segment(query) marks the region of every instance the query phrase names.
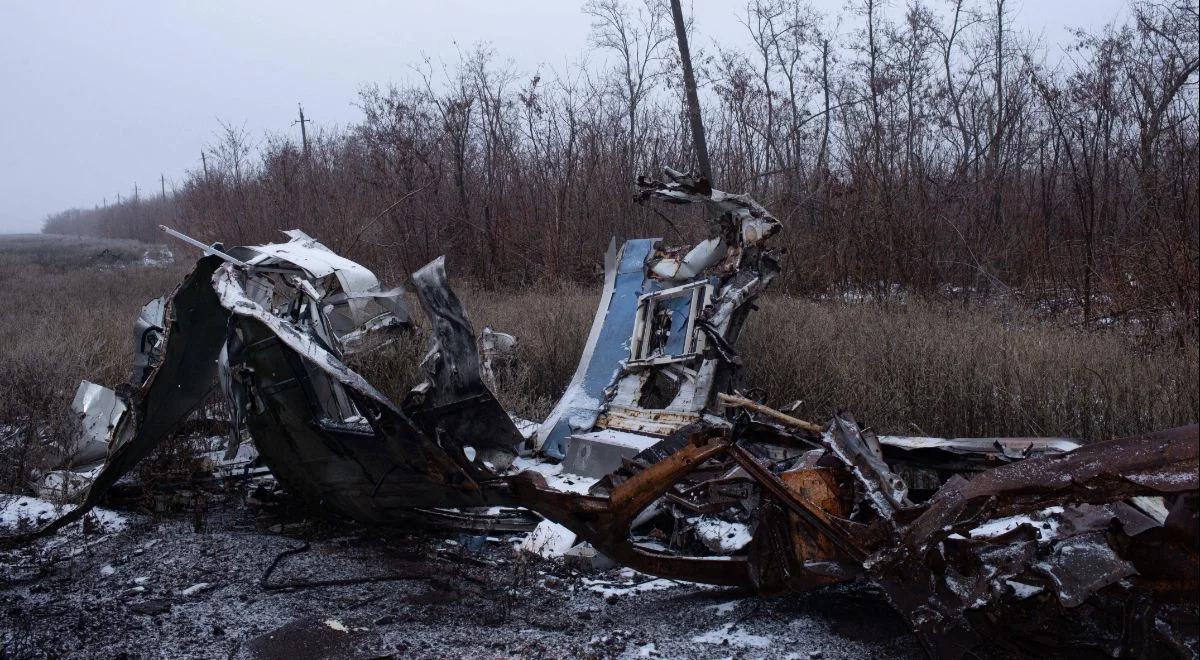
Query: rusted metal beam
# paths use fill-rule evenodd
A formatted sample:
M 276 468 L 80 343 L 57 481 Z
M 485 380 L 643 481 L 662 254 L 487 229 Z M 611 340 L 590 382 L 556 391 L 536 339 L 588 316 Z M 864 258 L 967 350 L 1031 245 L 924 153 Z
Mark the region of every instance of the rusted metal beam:
M 656 552 L 637 546 L 630 537 L 631 524 L 635 517 L 664 494 L 681 479 L 709 460 L 725 453 L 731 445 L 726 430 L 709 428 L 693 432 L 685 446 L 616 486 L 608 498 L 562 492 L 548 488 L 540 474 L 529 471 L 484 484 L 484 489 L 501 491 L 506 500 L 528 507 L 570 529 L 613 560 L 640 571 L 667 578 L 749 588 L 754 588 L 744 557 L 688 557 Z

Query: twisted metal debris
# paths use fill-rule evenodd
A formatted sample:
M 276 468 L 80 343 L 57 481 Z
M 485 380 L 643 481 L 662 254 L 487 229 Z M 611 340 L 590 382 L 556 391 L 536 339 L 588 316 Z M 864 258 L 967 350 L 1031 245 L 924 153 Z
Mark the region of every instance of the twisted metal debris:
M 750 359 L 734 350 L 741 324 L 780 268 L 780 257 L 766 245 L 781 223 L 750 197 L 714 191 L 706 181 L 666 169 L 666 181 L 639 180 L 639 200 L 701 205 L 711 212 L 709 236 L 694 246 L 669 247 L 659 239 L 634 239 L 607 254 L 604 291 L 577 370 L 552 414 L 534 429 L 520 430 L 487 387 L 492 360 L 516 339 L 487 330 L 482 360 L 474 327 L 448 283 L 440 257 L 412 275 L 412 290 L 432 328 L 424 382 L 394 403 L 345 363 L 415 329 L 406 290 L 384 289 L 373 274 L 296 230 L 286 243 L 230 248 L 195 242 L 206 254 L 172 295 L 152 302 L 138 319 L 133 394 L 126 396 L 86 383 L 77 406 L 87 422 L 80 451 L 106 447 L 106 460 L 85 474 L 69 459 L 41 478 L 43 487 L 65 484 L 84 494 L 79 507 L 17 542 L 52 533 L 94 507 L 112 484 L 173 433 L 219 383 L 230 407 L 229 457 L 246 441 L 286 489 L 319 509 L 373 524 L 406 524 L 415 515 L 445 525 L 501 530 L 527 529 L 535 522 L 521 508 L 555 522 L 613 560 L 657 576 L 753 589 L 762 595 L 805 591 L 854 580 L 875 583 L 935 657 L 1092 652 L 1121 656 L 1197 653 L 1197 426 L 1091 444 L 1060 438 L 953 439 L 876 436 L 843 411 L 821 426 L 769 408 L 736 392 L 738 366 Z M 565 488 L 558 470 L 574 475 L 590 488 Z

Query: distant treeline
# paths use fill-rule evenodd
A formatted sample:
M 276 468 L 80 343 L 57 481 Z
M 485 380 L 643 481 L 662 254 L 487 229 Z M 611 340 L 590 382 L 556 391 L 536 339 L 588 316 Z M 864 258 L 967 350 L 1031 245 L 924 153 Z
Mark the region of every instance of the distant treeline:
M 1086 323 L 1135 318 L 1151 331 L 1190 334 L 1197 326 L 1199 275 L 1197 6 L 1189 2 L 1133 2 L 1124 24 L 1076 35 L 1059 64 L 1048 66 L 1040 52 L 1057 52 L 1015 28 L 1014 8 L 1007 0 L 912 4 L 897 23 L 870 0 L 839 16 L 825 16 L 798 0 L 757 0 L 718 33 L 692 35 L 716 188 L 753 194 L 785 223 L 779 243 L 789 249 L 782 286 L 792 291 L 980 295 L 1017 291 L 1044 303 L 1067 304 Z M 173 198 L 131 200 L 91 211 L 71 211 L 48 218 L 45 231 L 149 239 L 164 219 L 201 238 L 230 244 L 278 239 L 276 230 L 299 227 L 394 278 L 445 252 L 453 270 L 488 287 L 594 277 L 610 237 L 659 236 L 679 244 L 704 232 L 698 218 L 666 210 L 673 223 L 631 202 L 635 174 L 657 175 L 662 164 L 687 169 L 693 161 L 671 23 L 662 0 L 596 0 L 584 5 L 593 20 L 591 62 L 566 70 L 517 73 L 484 45 L 464 53 L 454 67 L 426 63 L 413 86 L 367 89 L 360 95 L 361 122 L 341 130 L 309 128 L 306 146 L 297 135 L 270 135 L 254 146 L 245 132 L 228 124 Z M 749 49 L 725 49 L 724 31 L 752 36 Z

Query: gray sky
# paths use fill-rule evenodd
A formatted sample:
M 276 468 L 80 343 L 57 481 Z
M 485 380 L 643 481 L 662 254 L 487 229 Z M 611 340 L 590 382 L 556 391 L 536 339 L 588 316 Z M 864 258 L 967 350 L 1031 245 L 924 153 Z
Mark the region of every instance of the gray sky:
M 322 124 L 348 125 L 360 116 L 353 104 L 362 84 L 412 81 L 411 67 L 425 56 L 450 62 L 477 41 L 488 41 L 521 71 L 566 66 L 586 50 L 590 19 L 580 11 L 582 0 L 351 0 L 335 3 L 310 0 L 87 2 L 0 0 L 0 232 L 38 231 L 46 214 L 71 207 L 88 207 L 129 194 L 136 182 L 142 190 L 157 194 L 161 172 L 170 184 L 199 166 L 200 149 L 213 141 L 219 118 L 243 126 L 254 136 L 293 129 L 297 101 L 303 102 L 307 115 Z M 1123 16 L 1124 0 L 1026 0 L 1018 9 L 1017 23 L 1053 44 L 1066 40 L 1065 26 L 1095 28 Z M 743 0 L 693 0 L 702 45 L 710 46 L 723 21 L 732 21 L 746 6 Z M 814 0 L 813 5 L 830 16 L 840 12 L 844 0 Z M 744 43 L 743 31 L 737 25 L 736 44 Z M 893 0 L 893 12 L 901 11 L 903 2 Z

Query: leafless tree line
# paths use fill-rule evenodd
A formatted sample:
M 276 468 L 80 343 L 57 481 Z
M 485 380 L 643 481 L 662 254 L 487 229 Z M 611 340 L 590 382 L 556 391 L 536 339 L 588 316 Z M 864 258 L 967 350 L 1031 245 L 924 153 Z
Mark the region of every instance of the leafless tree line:
M 789 264 L 781 284 L 796 292 L 988 296 L 1000 292 L 1067 308 L 1086 324 L 1133 318 L 1154 332 L 1184 337 L 1197 331 L 1200 250 L 1198 190 L 1198 11 L 1194 2 L 1134 0 L 1125 24 L 1076 35 L 1060 64 L 1048 66 L 1034 37 L 1015 28 L 1010 0 L 913 1 L 898 21 L 875 0 L 862 0 L 842 16 L 823 16 L 801 0 L 751 0 L 738 19 L 691 36 L 696 61 L 716 187 L 752 194 L 785 221 Z M 659 236 L 676 243 L 702 230 L 698 218 L 665 218 L 632 202 L 633 176 L 694 162 L 669 10 L 661 0 L 590 0 L 583 9 L 593 19 L 591 61 L 567 70 L 522 74 L 484 45 L 464 53 L 453 67 L 431 62 L 415 67 L 417 85 L 366 88 L 359 97 L 363 120 L 349 128 L 309 130 L 307 154 L 291 135 L 271 135 L 255 146 L 245 132 L 227 124 L 178 192 L 149 213 L 146 199 L 50 217 L 45 231 L 154 239 L 154 226 L 164 218 L 207 240 L 235 243 L 276 239 L 275 230 L 300 227 L 390 275 L 410 272 L 435 255 L 447 252 L 453 269 L 489 287 L 592 278 L 610 237 Z M 748 35 L 749 49 L 723 47 Z

